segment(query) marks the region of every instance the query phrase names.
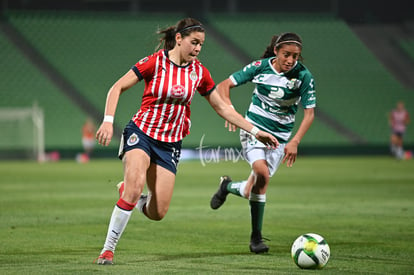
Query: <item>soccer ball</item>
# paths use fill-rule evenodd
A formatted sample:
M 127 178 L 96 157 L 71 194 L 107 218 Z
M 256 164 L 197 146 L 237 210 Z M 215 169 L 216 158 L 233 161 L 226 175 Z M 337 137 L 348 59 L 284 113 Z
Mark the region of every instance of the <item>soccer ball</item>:
M 293 242 L 291 249 L 291 254 L 292 258 L 297 266 L 303 269 L 321 269 L 327 264 L 330 257 L 330 248 L 328 244 L 323 237 L 317 234 L 313 233 L 308 233 L 300 236 Z

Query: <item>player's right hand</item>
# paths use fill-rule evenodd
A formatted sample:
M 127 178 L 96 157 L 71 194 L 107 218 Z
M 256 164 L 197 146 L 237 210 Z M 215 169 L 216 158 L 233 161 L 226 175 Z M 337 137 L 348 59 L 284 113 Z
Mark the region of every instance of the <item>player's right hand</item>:
M 112 138 L 113 134 L 113 124 L 109 122 L 103 122 L 99 128 L 96 134 L 96 138 L 99 144 L 100 144 L 103 146 L 108 146 Z
M 275 149 L 279 146 L 279 142 L 278 141 L 274 136 L 264 131 L 260 130 L 256 135 L 256 138 L 261 142 L 266 145 L 267 148 L 270 149 Z

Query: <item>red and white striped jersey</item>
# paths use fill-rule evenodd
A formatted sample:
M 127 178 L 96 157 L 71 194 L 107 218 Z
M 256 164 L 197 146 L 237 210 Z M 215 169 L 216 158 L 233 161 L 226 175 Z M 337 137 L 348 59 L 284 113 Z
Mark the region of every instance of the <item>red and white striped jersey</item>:
M 170 61 L 167 50 L 161 50 L 153 54 L 142 59 L 136 64 L 132 68 L 140 80 L 145 80 L 145 88 L 140 109 L 132 118 L 135 124 L 145 133 L 149 136 L 157 140 L 165 142 L 176 142 L 181 140 L 190 133 L 190 104 L 196 90 L 204 97 L 214 90 L 215 84 L 208 70 L 197 59 L 186 66 L 179 66 Z
M 407 110 L 403 109 L 404 110 L 395 109 L 391 111 L 391 127 L 394 132 L 405 133 L 406 129 L 407 122 L 409 119 L 409 114 Z

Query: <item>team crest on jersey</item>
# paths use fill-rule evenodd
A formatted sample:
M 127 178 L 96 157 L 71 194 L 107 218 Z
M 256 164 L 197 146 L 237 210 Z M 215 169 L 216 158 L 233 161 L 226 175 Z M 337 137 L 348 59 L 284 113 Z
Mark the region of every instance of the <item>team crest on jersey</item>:
M 147 57 L 142 58 L 139 62 L 139 64 L 142 64 L 148 61 L 150 59 Z
M 139 141 L 139 136 L 138 138 L 137 134 L 133 133 L 128 139 L 127 142 L 128 146 L 132 146 L 137 144 Z
M 303 82 L 295 78 L 293 78 L 291 79 L 287 82 L 287 85 L 286 85 L 288 89 L 293 90 L 299 89 L 299 88 L 301 84 Z
M 171 90 L 171 97 L 176 98 L 182 98 L 184 96 L 185 92 L 185 87 L 181 85 L 174 85 Z
M 190 78 L 192 81 L 196 81 L 198 79 L 197 74 L 195 71 L 192 71 L 190 74 Z

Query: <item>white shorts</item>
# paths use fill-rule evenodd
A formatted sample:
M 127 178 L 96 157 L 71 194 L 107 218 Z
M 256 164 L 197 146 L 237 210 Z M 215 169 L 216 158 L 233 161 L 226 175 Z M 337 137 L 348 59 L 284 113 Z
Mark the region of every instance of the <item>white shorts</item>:
M 242 147 L 244 157 L 251 167 L 255 161 L 260 160 L 266 160 L 269 170 L 270 178 L 274 175 L 281 163 L 283 159 L 284 155 L 284 149 L 286 144 L 281 144 L 275 149 L 269 149 L 262 143 L 249 133 L 241 129 L 240 132 L 240 139 Z

